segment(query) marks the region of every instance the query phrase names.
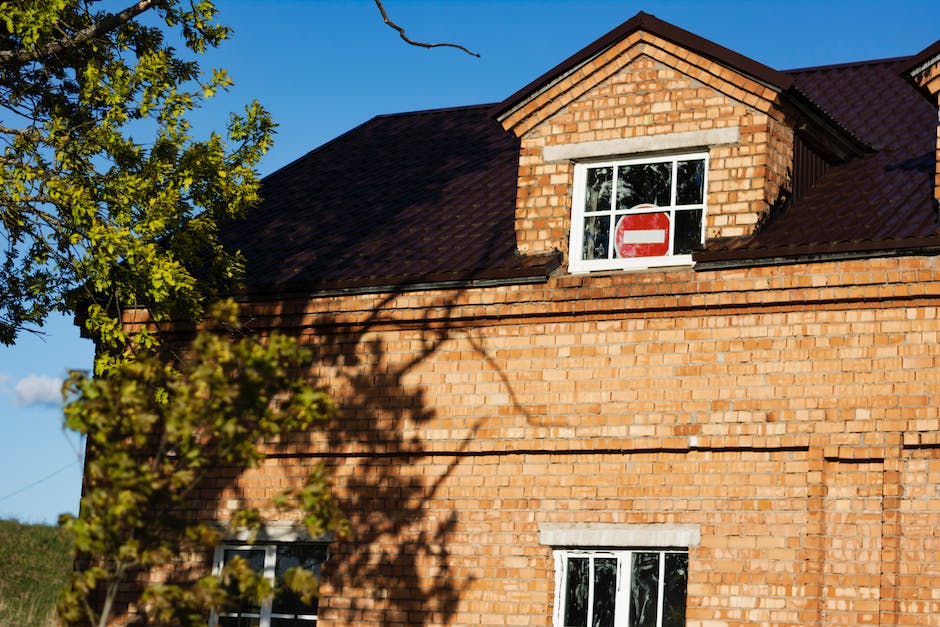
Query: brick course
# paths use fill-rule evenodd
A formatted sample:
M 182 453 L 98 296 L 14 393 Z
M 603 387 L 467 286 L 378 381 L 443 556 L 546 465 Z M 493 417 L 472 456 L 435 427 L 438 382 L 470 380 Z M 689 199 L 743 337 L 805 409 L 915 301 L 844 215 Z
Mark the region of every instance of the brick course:
M 940 266 L 936 258 L 908 257 L 706 272 L 683 270 L 582 277 L 559 276 L 544 285 L 248 303 L 246 311 L 257 329 L 279 328 L 298 335 L 318 353 L 314 375 L 334 393 L 344 410 L 326 431 L 299 435 L 272 448 L 275 457 L 241 478 L 222 477 L 193 507 L 204 516 L 225 518 L 226 504 L 240 498 L 258 507 L 283 487 L 300 482 L 312 464 L 327 463 L 354 531 L 350 539 L 334 542 L 321 603 L 322 625 L 550 625 L 554 590 L 552 549 L 538 543 L 539 523 L 593 522 L 698 524 L 703 540 L 690 550 L 688 625 L 931 625 L 939 608 L 933 593 L 939 580 L 940 373 L 936 351 Z

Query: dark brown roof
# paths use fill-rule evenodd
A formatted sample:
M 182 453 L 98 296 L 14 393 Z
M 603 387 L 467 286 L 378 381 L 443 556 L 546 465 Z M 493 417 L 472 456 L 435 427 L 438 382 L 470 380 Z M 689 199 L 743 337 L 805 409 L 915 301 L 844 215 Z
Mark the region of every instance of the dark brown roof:
M 521 89 L 493 107 L 492 113 L 497 118 L 557 78 L 591 59 L 634 32 L 642 30 L 665 39 L 759 80 L 782 91 L 790 87 L 793 81 L 791 77 L 738 53 L 641 11 L 631 18 L 537 78 Z
M 780 258 L 816 257 L 823 255 L 926 248 L 940 245 L 937 208 L 933 193 L 937 110 L 897 73 L 898 58 L 888 60 L 830 66 L 790 71 L 795 80 L 794 86 L 851 133 L 874 148 L 874 154 L 831 167 L 817 183 L 788 208 L 773 216 L 751 237 L 713 242 L 695 258 L 701 262 L 753 261 Z
M 504 130 L 488 115 L 490 105 L 379 116 L 328 143 L 263 179 L 263 202 L 247 219 L 227 228 L 227 241 L 246 255 L 246 282 L 250 291 L 350 288 L 435 282 L 544 277 L 559 264 L 558 256 L 524 257 L 516 254 L 514 219 L 519 141 Z
M 265 178 L 262 203 L 246 220 L 226 227 L 225 240 L 245 253 L 249 292 L 412 289 L 424 284 L 544 280 L 561 262 L 558 254 L 529 257 L 517 254 L 514 223 L 519 140 L 497 123 L 491 115 L 540 87 L 540 78 L 502 103 L 376 117 Z M 889 254 L 940 247 L 933 181 L 937 109 L 920 95 L 897 68 L 910 66 L 915 57 L 803 69 L 782 74 L 642 13 L 546 74 L 551 77 L 600 51 L 627 32 L 640 27 L 710 54 L 783 90 L 793 102 L 806 102 L 865 149 L 830 168 L 811 188 L 767 218 L 753 236 L 709 242 L 695 257 L 699 268 L 729 265 L 777 263 L 839 255 Z

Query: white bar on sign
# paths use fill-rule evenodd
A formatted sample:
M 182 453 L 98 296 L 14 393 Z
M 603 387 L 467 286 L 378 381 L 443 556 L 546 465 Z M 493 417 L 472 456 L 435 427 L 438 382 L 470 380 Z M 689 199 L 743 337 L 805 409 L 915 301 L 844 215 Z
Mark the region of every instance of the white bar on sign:
M 625 230 L 621 232 L 620 242 L 624 244 L 641 244 L 664 243 L 666 239 L 666 230 Z

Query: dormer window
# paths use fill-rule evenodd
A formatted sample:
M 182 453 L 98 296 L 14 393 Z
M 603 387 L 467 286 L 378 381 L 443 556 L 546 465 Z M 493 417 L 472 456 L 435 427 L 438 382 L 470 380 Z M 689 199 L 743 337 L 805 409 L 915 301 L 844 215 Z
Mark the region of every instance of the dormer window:
M 702 247 L 705 215 L 706 175 L 708 168 L 708 152 L 576 164 L 569 257 L 569 271 L 578 273 L 599 270 L 634 269 L 661 266 L 692 265 L 692 251 Z

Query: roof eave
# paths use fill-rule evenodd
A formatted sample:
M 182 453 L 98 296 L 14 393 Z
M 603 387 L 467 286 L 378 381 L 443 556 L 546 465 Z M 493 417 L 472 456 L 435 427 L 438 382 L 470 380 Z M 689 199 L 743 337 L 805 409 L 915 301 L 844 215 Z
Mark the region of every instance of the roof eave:
M 917 76 L 931 67 L 940 63 L 940 40 L 938 40 L 918 53 L 899 61 L 895 67 L 895 71 L 913 85 L 918 92 L 930 101 L 932 105 L 937 105 L 936 94 L 931 94 L 928 89 L 917 80 Z
M 824 262 L 857 259 L 909 256 L 940 256 L 940 234 L 926 237 L 860 242 L 837 242 L 825 244 L 809 244 L 768 248 L 739 248 L 731 250 L 710 251 L 706 249 L 693 255 L 696 271 L 731 269 L 737 268 Z
M 259 298 L 328 297 L 340 295 L 394 293 L 421 291 L 465 289 L 546 282 L 561 264 L 561 253 L 557 251 L 541 255 L 523 258 L 521 263 L 510 266 L 458 272 L 441 272 L 405 275 L 394 275 L 352 278 L 282 284 L 267 287 L 249 286 L 233 295 L 240 300 L 253 300 Z

